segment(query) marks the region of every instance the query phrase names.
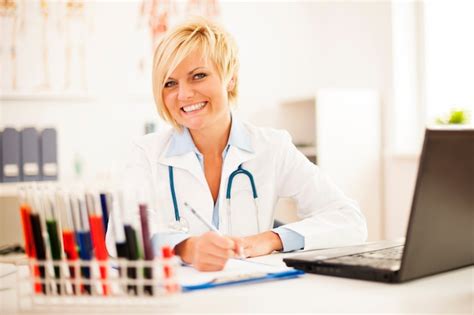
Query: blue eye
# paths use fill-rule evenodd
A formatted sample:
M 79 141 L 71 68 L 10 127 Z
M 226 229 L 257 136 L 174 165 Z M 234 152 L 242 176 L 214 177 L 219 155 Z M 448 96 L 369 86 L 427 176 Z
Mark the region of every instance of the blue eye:
M 194 79 L 199 79 L 197 80 L 202 79 L 208 76 L 206 75 L 208 74 L 203 73 L 198 73 L 193 76 Z
M 177 83 L 174 81 L 169 81 L 165 83 L 164 86 L 166 88 L 168 88 L 173 86 Z

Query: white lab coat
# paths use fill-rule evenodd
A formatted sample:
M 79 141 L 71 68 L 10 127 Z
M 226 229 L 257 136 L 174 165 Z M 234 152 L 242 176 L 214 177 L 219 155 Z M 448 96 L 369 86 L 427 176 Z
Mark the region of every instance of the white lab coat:
M 240 164 L 253 174 L 258 195 L 260 231 L 272 229 L 276 203 L 280 197 L 290 197 L 296 200 L 297 214 L 302 220 L 283 226 L 304 236 L 304 250 L 357 244 L 365 241 L 367 237 L 367 230 L 365 218 L 355 202 L 344 195 L 317 166 L 312 163 L 293 145 L 290 135 L 285 131 L 256 127 L 247 123 L 243 123 L 249 132 L 254 153 L 230 146 L 223 164 L 219 197 L 220 208 L 219 215 L 219 230 L 224 234 L 231 235 L 228 226 L 228 213 L 225 209 L 225 194 L 229 176 Z M 170 191 L 168 168 L 170 164 L 174 169 L 174 183 L 181 216 L 188 220 L 191 235 L 199 235 L 209 230 L 182 205 L 186 202 L 193 206 L 208 222 L 212 222 L 214 202 L 202 168 L 194 152 L 176 156 L 167 157 L 166 153 L 173 131 L 170 129 L 145 136 L 136 141 L 130 162 L 127 168 L 126 185 L 128 193 L 146 190 L 148 195 L 153 197 L 149 214 L 151 226 L 151 233 L 168 231 L 168 224 L 175 221 L 174 209 Z M 237 175 L 233 181 L 231 214 L 232 235 L 244 236 L 258 233 L 256 214 L 249 182 L 247 176 Z M 138 206 L 127 206 L 126 213 L 138 223 Z M 107 237 L 108 248 L 113 249 L 113 239 L 110 228 Z

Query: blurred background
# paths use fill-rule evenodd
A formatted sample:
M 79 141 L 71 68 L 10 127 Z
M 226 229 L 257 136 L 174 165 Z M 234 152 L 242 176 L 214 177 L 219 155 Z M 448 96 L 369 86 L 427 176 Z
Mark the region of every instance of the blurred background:
M 294 142 L 310 160 L 321 166 L 347 194 L 359 202 L 368 219 L 370 240 L 403 237 L 405 233 L 425 126 L 433 124 L 473 124 L 470 118 L 474 104 L 473 1 L 262 1 L 188 0 L 98 1 L 7 0 L 0 3 L 0 130 L 34 128 L 39 132 L 51 128 L 56 131 L 52 160 L 53 179 L 65 184 L 80 181 L 97 185 L 115 182 L 119 177 L 133 140 L 148 132 L 159 131 L 163 124 L 156 112 L 151 89 L 151 66 L 154 43 L 165 30 L 192 15 L 205 15 L 223 24 L 236 39 L 241 51 L 240 95 L 236 110 L 238 115 L 258 125 L 288 129 Z M 18 182 L 25 180 L 20 173 L 16 180 L 4 180 L 0 185 L 0 244 L 22 243 L 18 210 Z M 292 200 L 280 200 L 276 217 L 286 222 L 296 220 Z M 11 154 L 3 138 L 2 157 Z

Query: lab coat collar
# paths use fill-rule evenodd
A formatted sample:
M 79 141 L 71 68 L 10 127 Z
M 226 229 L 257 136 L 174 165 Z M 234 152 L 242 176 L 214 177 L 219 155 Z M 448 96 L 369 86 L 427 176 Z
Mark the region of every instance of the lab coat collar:
M 193 152 L 202 157 L 202 155 L 195 145 L 188 129 L 184 127 L 182 132 L 174 130 L 172 134 L 170 144 L 167 149 L 165 155 L 167 157 L 182 155 L 191 152 Z M 231 115 L 231 128 L 228 142 L 224 150 L 228 150 L 230 146 L 253 153 L 254 152 L 251 141 L 250 134 L 241 121 L 235 115 Z
M 166 165 L 187 170 L 203 183 L 207 183 L 202 168 L 197 156 L 201 155 L 194 143 L 188 129 L 185 127 L 181 133 L 175 130 L 172 131 L 169 144 L 159 159 L 159 162 Z M 252 144 L 250 133 L 241 121 L 232 114 L 232 123 L 228 143 L 226 147 L 227 153 L 224 162 L 222 175 L 226 177 L 242 163 L 253 158 L 255 154 Z
M 197 154 L 201 154 L 195 145 L 188 129 L 189 128 L 183 128 L 182 132 L 176 131 L 178 130 L 173 130 L 171 137 L 170 145 L 168 147 L 164 156 L 169 157 L 183 155 L 190 152 L 194 152 Z
M 253 148 L 249 131 L 245 127 L 240 119 L 234 115 L 232 115 L 232 123 L 228 143 L 228 145 L 232 146 L 251 153 L 255 153 Z

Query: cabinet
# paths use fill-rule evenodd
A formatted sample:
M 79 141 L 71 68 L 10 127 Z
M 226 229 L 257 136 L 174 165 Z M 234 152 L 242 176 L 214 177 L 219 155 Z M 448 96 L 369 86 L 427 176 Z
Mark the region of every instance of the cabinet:
M 311 97 L 285 101 L 280 104 L 279 112 L 278 127 L 287 129 L 292 136 L 294 142 L 310 160 L 315 161 L 322 170 L 351 198 L 355 199 L 359 204 L 367 219 L 369 232 L 369 240 L 381 239 L 383 234 L 382 179 L 382 138 L 380 98 L 377 91 L 366 89 L 320 89 Z M 277 214 L 282 211 L 277 208 Z

